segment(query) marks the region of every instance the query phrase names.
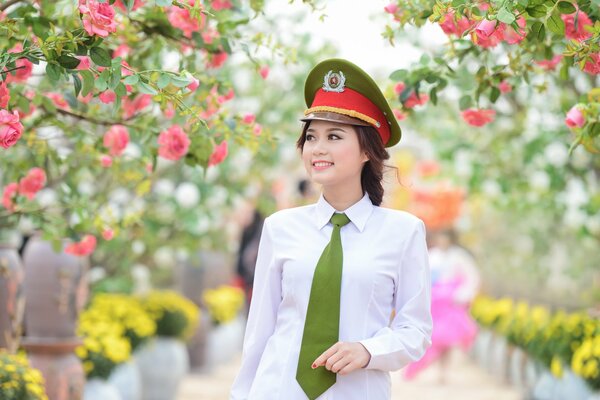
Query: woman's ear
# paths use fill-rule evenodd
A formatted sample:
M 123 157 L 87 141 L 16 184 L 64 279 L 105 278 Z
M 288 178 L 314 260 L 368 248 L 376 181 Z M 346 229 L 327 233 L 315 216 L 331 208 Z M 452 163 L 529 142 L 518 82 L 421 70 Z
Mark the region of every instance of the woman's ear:
M 362 161 L 363 163 L 369 161 L 369 158 L 366 152 L 363 152 L 362 157 Z

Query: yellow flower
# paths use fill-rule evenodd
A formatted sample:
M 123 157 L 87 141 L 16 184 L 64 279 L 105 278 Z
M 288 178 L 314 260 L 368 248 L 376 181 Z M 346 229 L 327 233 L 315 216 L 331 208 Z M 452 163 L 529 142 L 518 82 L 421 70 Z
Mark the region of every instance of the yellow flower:
M 551 370 L 552 374 L 558 378 L 561 378 L 563 374 L 562 364 L 560 360 L 557 356 L 552 357 L 551 366 Z

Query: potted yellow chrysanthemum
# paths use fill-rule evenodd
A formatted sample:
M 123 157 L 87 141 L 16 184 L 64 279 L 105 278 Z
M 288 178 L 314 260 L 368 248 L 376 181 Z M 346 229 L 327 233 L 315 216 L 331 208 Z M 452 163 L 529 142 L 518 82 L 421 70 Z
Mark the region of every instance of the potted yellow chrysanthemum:
M 173 291 L 153 291 L 140 300 L 143 307 L 156 324 L 156 338 L 142 347 L 135 355 L 140 370 L 143 386 L 143 400 L 170 400 L 175 398 L 180 381 L 189 370 L 189 356 L 184 342 L 192 336 L 197 325 L 199 317 L 199 309 L 193 302 Z
M 599 333 L 593 337 L 586 339 L 575 351 L 572 358 L 571 367 L 573 372 L 584 379 L 594 393 L 591 393 L 587 400 L 600 400 L 600 333 Z
M 26 357 L 24 354 L 10 354 L 0 350 L 0 399 L 5 400 L 49 400 L 45 392 L 44 379 L 40 371 L 30 366 Z

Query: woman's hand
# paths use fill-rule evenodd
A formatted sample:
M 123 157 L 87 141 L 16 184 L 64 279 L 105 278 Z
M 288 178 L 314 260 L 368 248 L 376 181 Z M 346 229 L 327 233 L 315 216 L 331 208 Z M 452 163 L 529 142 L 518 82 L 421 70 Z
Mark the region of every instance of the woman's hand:
M 345 375 L 357 369 L 365 367 L 370 361 L 371 355 L 365 347 L 360 342 L 337 342 L 317 358 L 312 365 L 313 369 L 323 366 L 328 370 L 341 375 Z

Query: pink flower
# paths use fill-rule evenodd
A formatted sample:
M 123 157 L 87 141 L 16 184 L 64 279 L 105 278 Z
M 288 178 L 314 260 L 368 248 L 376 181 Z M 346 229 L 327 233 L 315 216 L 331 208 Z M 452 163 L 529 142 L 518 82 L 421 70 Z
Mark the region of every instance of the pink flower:
M 76 70 L 87 70 L 90 68 L 91 64 L 90 58 L 87 56 L 76 56 L 80 61 L 80 62 L 76 68 Z
M 111 33 L 116 32 L 117 23 L 114 19 L 115 15 L 115 11 L 108 2 L 100 3 L 96 0 L 80 0 L 79 11 L 83 14 L 82 16 L 84 28 L 89 35 L 92 36 L 97 35 L 102 37 L 106 37 Z
M 491 21 L 487 19 L 483 19 L 477 26 L 475 29 L 476 34 L 480 37 L 488 38 L 489 37 L 495 32 L 496 28 L 496 21 Z
M 116 0 L 114 4 L 114 6 L 115 6 L 122 10 L 123 12 L 127 12 L 127 8 L 123 2 L 123 0 Z M 144 5 L 143 0 L 135 0 L 131 11 L 134 11 Z
M 219 68 L 224 64 L 228 57 L 228 53 L 224 51 L 219 51 L 219 52 L 212 54 L 210 61 L 207 63 L 207 67 L 210 68 Z
M 210 157 L 208 162 L 208 166 L 213 166 L 218 164 L 222 162 L 226 157 L 228 152 L 228 148 L 227 141 L 222 141 L 219 145 L 215 146 L 215 147 Z
M 570 128 L 579 127 L 583 127 L 585 123 L 585 118 L 583 114 L 577 107 L 577 105 L 575 105 L 567 112 L 565 120 L 566 125 Z
M 129 142 L 129 134 L 127 128 L 121 125 L 113 125 L 104 135 L 103 143 L 104 147 L 109 148 L 109 153 L 113 156 L 117 156 L 121 155 L 124 150 Z
M 465 121 L 470 125 L 480 127 L 488 123 L 493 121 L 495 117 L 495 111 L 490 109 L 467 109 L 462 112 L 462 116 Z
M 124 58 L 128 56 L 131 50 L 129 46 L 126 44 L 121 44 L 114 50 L 113 54 L 113 58 L 120 57 Z
M 212 44 L 214 40 L 219 38 L 219 34 L 217 30 L 211 27 L 209 27 L 202 32 L 201 35 L 205 44 Z
M 36 167 L 32 168 L 24 178 L 20 180 L 19 185 L 19 194 L 20 194 L 26 197 L 30 200 L 32 200 L 37 192 L 43 188 L 46 183 L 46 175 L 44 170 Z
M 512 26 L 506 26 L 504 33 L 504 40 L 509 44 L 517 44 L 524 40 L 527 34 L 526 29 L 526 22 L 525 18 L 521 17 L 516 20 L 519 27 L 518 33 Z
M 512 91 L 512 87 L 508 82 L 504 80 L 498 86 L 499 89 L 501 93 L 508 93 Z
M 405 84 L 403 82 L 399 82 L 399 83 L 395 85 L 394 90 L 394 92 L 398 95 L 399 95 L 403 92 L 405 88 Z
M 404 113 L 397 109 L 393 109 L 392 111 L 397 120 L 400 121 L 406 119 L 407 116 Z
M 114 231 L 112 230 L 113 229 L 107 228 L 103 230 L 102 235 L 102 236 L 104 240 L 109 241 L 113 239 L 114 237 Z
M 113 162 L 112 157 L 111 157 L 107 155 L 102 155 L 100 159 L 101 165 L 101 166 L 105 168 L 109 168 L 111 166 Z
M 7 83 L 14 82 L 25 82 L 32 74 L 33 65 L 28 59 L 24 58 L 20 58 L 16 60 L 15 65 L 16 69 L 5 75 L 6 76 L 5 80 Z M 23 51 L 23 47 L 21 43 L 17 43 L 13 48 L 8 51 L 8 53 L 19 53 Z
M 212 0 L 211 5 L 212 8 L 217 11 L 225 9 L 231 9 L 232 7 L 232 3 L 228 0 Z
M 534 61 L 535 63 L 544 69 L 549 70 L 554 70 L 557 64 L 561 61 L 563 56 L 559 54 L 554 56 L 551 60 L 546 60 Z
M 407 108 L 413 108 L 417 106 L 426 104 L 429 99 L 428 95 L 423 93 L 421 93 L 418 98 L 414 90 L 405 101 L 403 105 Z
M 89 95 L 83 96 L 79 95 L 78 100 L 85 104 L 88 104 L 93 98 L 93 93 L 91 92 L 87 94 Z
M 262 132 L 262 126 L 260 124 L 256 123 L 253 129 L 253 134 L 256 136 L 260 136 Z
M 587 73 L 592 75 L 596 75 L 600 74 L 600 53 L 595 53 L 590 55 L 591 59 L 590 61 L 587 61 L 585 65 L 583 70 Z
M 250 113 L 244 116 L 242 120 L 244 124 L 252 124 L 255 120 L 255 115 Z
M 479 23 L 479 24 L 472 33 L 472 42 L 481 47 L 488 48 L 497 46 L 504 38 L 504 33 L 506 25 L 502 23 L 497 26 L 495 21 L 490 21 L 485 19 Z
M 66 109 L 68 110 L 70 108 L 68 103 L 67 102 L 64 98 L 62 94 L 53 92 L 48 92 L 50 93 L 46 93 L 46 96 L 52 100 L 54 104 L 57 108 Z
M 86 256 L 92 253 L 95 249 L 97 243 L 97 239 L 92 235 L 85 235 L 80 242 L 72 243 L 65 247 L 65 253 L 74 255 L 79 256 Z
M 387 13 L 394 15 L 398 11 L 398 7 L 397 4 L 393 3 L 391 3 L 384 7 L 384 11 Z
M 3 207 L 12 212 L 16 211 L 15 210 L 13 199 L 15 198 L 18 192 L 18 185 L 15 181 L 7 185 L 4 189 L 3 193 L 2 202 Z
M 471 28 L 472 24 L 467 18 L 463 16 L 457 22 L 455 19 L 455 14 L 453 10 L 444 15 L 439 24 L 445 34 L 450 35 L 456 35 L 457 37 L 461 37 L 465 31 Z
M 153 164 L 150 162 L 146 164 L 146 170 L 148 173 L 152 173 L 153 171 Z
M 582 41 L 591 37 L 593 34 L 585 29 L 586 26 L 593 26 L 592 22 L 589 17 L 585 12 L 579 10 L 574 13 L 566 15 L 567 14 L 562 14 L 561 17 L 565 24 L 565 36 L 569 39 L 573 39 L 578 41 Z M 575 24 L 575 17 L 577 17 L 577 24 Z
M 148 94 L 143 94 L 138 96 L 133 100 L 128 99 L 130 98 L 125 98 L 123 101 L 124 119 L 129 119 L 138 112 L 142 110 L 152 103 L 152 96 Z
M 170 103 L 167 103 L 166 110 L 165 108 L 164 114 L 166 118 L 171 119 L 174 117 L 175 113 L 175 109 L 172 103 L 168 102 Z
M 103 92 L 98 96 L 99 100 L 105 104 L 109 104 L 113 103 L 116 99 L 116 93 L 110 90 L 107 90 Z
M 194 91 L 199 87 L 199 80 L 195 78 L 192 77 L 193 81 L 188 85 L 187 86 L 188 89 L 193 92 Z
M 22 134 L 23 130 L 23 125 L 19 121 L 19 115 L 16 110 L 11 114 L 8 110 L 0 109 L 0 146 L 6 149 L 14 145 L 20 138 Z
M 195 17 L 191 17 L 189 10 L 177 7 L 178 6 L 170 6 L 168 13 L 168 19 L 171 24 L 175 27 L 183 31 L 184 37 L 191 38 L 193 32 L 197 32 L 204 28 L 205 20 L 204 14 L 201 14 L 200 21 Z M 191 6 L 195 5 L 194 4 L 194 0 L 191 0 L 187 3 Z
M 161 132 L 158 138 L 159 149 L 158 152 L 161 157 L 171 160 L 177 160 L 184 156 L 187 152 L 190 144 L 190 141 L 188 137 L 179 125 L 174 125 L 165 131 Z
M 265 65 L 259 69 L 259 73 L 263 79 L 267 79 L 268 76 L 270 71 L 269 66 Z
M 3 82 L 0 82 L 0 108 L 6 108 L 10 99 L 10 93 L 7 87 L 7 85 L 5 81 L 1 81 Z

